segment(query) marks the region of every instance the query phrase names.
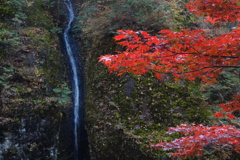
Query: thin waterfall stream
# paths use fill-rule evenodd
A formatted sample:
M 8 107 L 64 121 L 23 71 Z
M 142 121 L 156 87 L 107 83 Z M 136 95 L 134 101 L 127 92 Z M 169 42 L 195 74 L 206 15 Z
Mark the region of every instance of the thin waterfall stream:
M 74 11 L 73 6 L 70 0 L 64 0 L 64 2 L 67 8 L 68 12 L 68 22 L 63 34 L 64 40 L 67 56 L 69 60 L 69 64 L 71 69 L 73 92 L 73 98 L 74 118 L 74 126 L 73 130 L 74 140 L 74 160 L 85 160 L 89 159 L 88 156 L 87 136 L 86 133 L 84 126 L 84 106 L 83 100 L 84 102 L 83 89 L 83 82 L 81 74 L 78 67 L 78 63 L 76 59 L 77 55 L 74 51 L 73 46 L 71 42 L 72 37 L 71 39 L 69 32 L 71 28 L 71 26 L 74 20 Z

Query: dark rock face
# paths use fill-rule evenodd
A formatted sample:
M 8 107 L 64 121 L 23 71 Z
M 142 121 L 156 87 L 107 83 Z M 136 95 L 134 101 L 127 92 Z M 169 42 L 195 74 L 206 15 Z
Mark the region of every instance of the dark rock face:
M 134 79 L 128 76 L 126 77 L 127 79 L 127 81 L 124 86 L 124 92 L 126 96 L 131 97 L 131 93 L 133 92 L 135 86 L 135 82 Z
M 56 88 L 61 91 L 66 90 L 66 74 L 64 61 L 59 44 L 60 41 L 56 32 L 52 31 L 58 26 L 58 19 L 61 15 L 50 7 L 58 8 L 60 1 L 50 1 L 48 2 L 40 0 L 22 4 L 16 12 L 22 15 L 26 15 L 26 17 L 20 17 L 19 21 L 15 22 L 9 19 L 15 16 L 6 14 L 4 19 L 0 21 L 3 25 L 4 29 L 9 31 L 8 37 L 1 37 L 0 45 L 4 45 L 0 49 L 1 54 L 0 59 L 0 150 L 0 160 L 48 160 L 61 159 L 57 156 L 60 154 L 63 159 L 69 159 L 64 155 L 64 151 L 72 143 L 70 140 L 66 143 L 65 148 L 61 147 L 61 138 L 67 136 L 62 134 L 61 129 L 68 130 L 70 126 L 61 126 L 62 122 L 71 119 L 70 112 L 70 102 L 65 99 L 68 95 L 62 96 L 62 93 L 54 92 L 53 89 Z M 8 39 L 10 43 L 4 43 L 3 38 Z M 14 32 L 15 39 L 11 36 L 10 32 Z
M 42 119 L 38 122 L 28 119 L 29 120 L 23 119 L 22 118 L 20 129 L 14 132 L 3 132 L 4 137 L 3 135 L 4 140 L 1 144 L 1 152 L 2 150 L 1 157 L 2 159 L 6 160 L 33 159 L 54 159 L 57 155 L 57 149 L 56 144 L 57 133 L 56 129 L 51 131 L 46 127 L 49 126 L 49 125 L 46 120 Z

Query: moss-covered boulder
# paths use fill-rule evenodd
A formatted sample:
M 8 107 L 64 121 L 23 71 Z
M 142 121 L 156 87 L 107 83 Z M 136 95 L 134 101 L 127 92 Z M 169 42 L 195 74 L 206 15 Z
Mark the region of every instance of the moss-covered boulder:
M 207 121 L 209 114 L 197 88 L 199 84 L 187 82 L 174 83 L 171 79 L 161 82 L 154 78 L 151 73 L 141 77 L 132 75 L 126 75 L 118 76 L 108 73 L 107 68 L 98 62 L 98 57 L 107 54 L 114 54 L 114 51 L 122 49 L 114 43 L 112 37 L 117 29 L 127 29 L 150 30 L 153 34 L 157 31 L 164 28 L 173 28 L 173 26 L 166 24 L 168 15 L 164 14 L 164 8 L 168 5 L 162 1 L 129 1 L 125 0 L 115 1 L 98 1 L 92 0 L 90 1 L 84 1 L 79 12 L 77 27 L 83 32 L 81 33 L 83 53 L 85 55 L 86 87 L 86 125 L 88 133 L 91 159 L 106 160 L 114 160 L 167 159 L 165 152 L 146 147 L 151 143 L 155 143 L 160 140 L 167 141 L 177 137 L 178 135 L 169 136 L 164 133 L 171 126 L 175 126 L 181 123 L 203 123 Z
M 165 82 L 161 82 L 156 79 L 150 74 L 143 77 L 136 77 L 131 75 L 118 77 L 116 75 L 108 73 L 105 67 L 98 63 L 97 62 L 97 55 L 87 60 L 87 85 L 86 108 L 87 121 L 86 121 L 91 151 L 96 157 L 93 156 L 92 159 L 100 159 L 104 160 L 109 159 L 117 159 L 121 160 L 130 159 L 156 159 L 164 157 L 164 153 L 160 151 L 150 149 L 145 147 L 151 143 L 155 143 L 161 140 L 170 140 L 175 137 L 164 134 L 168 127 L 177 125 L 181 123 L 203 123 L 208 121 L 209 113 L 205 107 L 204 103 L 199 96 L 195 92 L 193 83 L 185 82 L 185 84 Z

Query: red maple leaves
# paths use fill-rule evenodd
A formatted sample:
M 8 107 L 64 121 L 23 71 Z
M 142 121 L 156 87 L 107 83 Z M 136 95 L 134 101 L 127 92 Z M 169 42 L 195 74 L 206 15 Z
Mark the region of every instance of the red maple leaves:
M 239 111 L 240 113 L 240 94 L 235 95 L 232 97 L 235 98 L 231 101 L 227 103 L 221 104 L 219 105 L 222 107 L 223 111 L 227 112 L 234 111 Z
M 209 22 L 213 23 L 218 22 L 225 22 L 229 21 L 232 22 L 237 20 L 240 21 L 240 6 L 236 3 L 239 3 L 239 0 L 190 0 L 190 3 L 189 3 L 185 6 L 193 13 L 200 16 L 206 16 L 206 18 L 205 22 L 209 21 Z
M 235 129 L 234 127 L 230 125 L 216 126 L 209 127 L 201 125 L 202 124 L 195 126 L 197 125 L 192 124 L 192 125 L 181 124 L 181 125 L 177 127 L 173 127 L 169 128 L 168 134 L 176 133 L 176 132 L 184 135 L 185 137 L 180 138 L 175 140 L 171 142 L 160 142 L 156 144 L 153 144 L 149 147 L 153 147 L 157 149 L 170 150 L 175 150 L 175 151 L 172 156 L 177 156 L 183 158 L 185 158 L 189 156 L 198 156 L 202 154 L 204 150 L 204 146 L 229 149 L 234 150 L 238 153 L 240 153 L 240 130 Z
M 222 111 L 220 112 L 215 113 L 214 116 L 215 117 L 222 117 L 222 118 L 226 116 L 230 119 L 235 119 L 235 116 L 228 112 L 239 111 L 240 113 L 240 94 L 236 94 L 238 95 L 234 95 L 233 98 L 235 98 L 231 101 L 226 103 L 220 104 L 220 105 L 222 109 Z
M 127 72 L 131 72 L 134 74 L 140 75 L 150 71 L 154 72 L 157 78 L 161 80 L 162 76 L 170 73 L 174 76 L 176 81 L 182 78 L 190 80 L 194 80 L 198 77 L 204 81 L 210 83 L 215 82 L 218 76 L 225 68 L 232 67 L 240 67 L 239 64 L 240 57 L 238 52 L 240 48 L 239 39 L 240 41 L 240 29 L 233 30 L 232 32 L 225 34 L 220 37 L 213 39 L 206 36 L 204 31 L 199 29 L 200 30 L 183 30 L 180 32 L 176 32 L 168 30 L 162 30 L 159 37 L 150 35 L 146 32 L 142 31 L 135 32 L 131 30 L 124 31 L 120 30 L 117 32 L 120 34 L 113 38 L 118 41 L 119 44 L 126 48 L 126 50 L 115 55 L 107 55 L 100 57 L 100 62 L 104 63 L 108 67 L 110 72 L 114 71 L 118 71 L 120 75 Z

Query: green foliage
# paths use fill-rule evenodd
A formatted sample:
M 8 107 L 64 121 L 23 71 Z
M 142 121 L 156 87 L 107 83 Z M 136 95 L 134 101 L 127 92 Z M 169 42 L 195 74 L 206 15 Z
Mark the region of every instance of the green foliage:
M 164 6 L 166 5 L 163 0 L 120 0 L 95 1 L 88 1 L 82 4 L 82 8 L 79 13 L 77 17 L 77 22 L 75 30 L 80 29 L 84 34 L 84 39 L 86 35 L 87 38 L 97 40 L 114 33 L 119 29 L 147 30 L 153 31 L 157 31 L 161 29 L 167 27 L 164 24 L 166 20 L 164 17 Z M 91 35 L 91 37 L 87 37 L 87 36 Z
M 4 51 L 6 49 L 10 49 L 10 48 L 15 51 L 19 49 L 19 46 L 20 42 L 19 37 L 16 31 L 17 24 L 21 22 L 26 18 L 26 16 L 22 11 L 26 1 L 24 0 L 3 0 L 1 1 L 0 2 L 0 45 L 2 46 L 0 49 L 2 51 Z M 1 58 L 3 58 L 3 55 L 1 55 Z
M 1 0 L 0 3 L 0 17 L 2 21 L 4 19 L 2 18 L 8 17 L 10 18 L 14 16 L 14 15 L 22 10 L 22 8 L 26 2 L 26 0 Z
M 170 20 L 167 23 L 171 26 L 172 30 L 177 30 L 177 31 L 181 29 L 192 28 L 192 29 L 196 27 L 197 26 L 196 21 L 196 16 L 190 13 L 185 7 L 185 4 L 189 1 L 187 0 L 172 0 L 167 4 L 169 5 L 165 10 L 167 11 L 166 18 L 166 19 Z
M 63 105 L 64 105 L 70 102 L 71 100 L 69 96 L 69 94 L 70 94 L 72 93 L 66 84 L 62 84 L 58 87 L 60 88 L 54 88 L 53 91 L 56 95 L 56 97 L 58 104 Z
M 22 24 L 27 17 L 24 11 L 25 6 L 26 8 L 27 2 L 26 0 L 4 0 L 0 2 L 0 8 L 1 18 L 0 22 L 4 22 L 4 21 L 8 23 L 9 25 L 7 29 L 13 28 L 11 29 L 15 30 L 13 29 L 18 30 L 20 25 Z
M 24 21 L 25 19 L 26 21 L 27 17 L 25 13 L 21 12 L 17 12 L 14 17 L 13 20 L 15 24 L 22 24 Z
M 52 8 L 56 5 L 56 1 L 54 0 L 37 0 L 36 2 L 41 5 L 46 9 L 48 9 Z
M 19 44 L 21 43 L 17 33 L 14 31 L 12 32 L 6 29 L 2 29 L 1 31 L 0 29 L 0 44 L 3 45 L 4 48 L 10 48 L 11 46 L 12 50 L 14 47 L 14 50 L 18 50 L 19 48 Z
M 240 87 L 239 74 L 239 69 L 235 69 L 237 70 L 226 71 L 221 74 L 217 83 L 216 84 L 208 85 L 203 86 L 202 91 L 203 89 L 205 100 L 207 101 L 211 104 L 217 104 L 224 103 L 231 100 L 232 96 L 232 95 L 236 94 L 240 92 L 239 85 Z
M 114 22 L 112 26 L 110 32 L 114 32 L 118 29 L 130 29 L 130 27 L 135 27 L 135 25 L 137 25 L 142 28 L 140 29 L 143 30 L 151 30 L 154 28 L 162 27 L 162 23 L 166 20 L 163 17 L 163 13 L 165 5 L 163 0 L 158 1 L 154 0 L 126 0 L 119 3 L 115 3 L 112 7 L 112 13 L 107 15 L 109 18 L 114 20 Z M 120 22 L 126 22 L 131 24 L 125 24 Z M 122 21 L 117 21 L 120 20 Z
M 63 32 L 62 28 L 58 27 L 53 27 L 50 31 L 51 33 L 55 33 L 60 34 Z
M 40 27 L 42 27 L 48 30 L 52 29 L 54 25 L 50 15 L 48 15 L 49 13 L 45 11 L 46 7 L 44 6 L 46 6 L 50 7 L 48 5 L 50 2 L 51 1 L 47 2 L 40 0 L 37 1 L 31 4 L 25 12 L 28 16 L 27 22 L 29 26 Z M 49 9 L 51 8 L 46 8 Z
M 0 75 L 0 85 L 3 85 L 4 88 L 10 88 L 9 81 L 8 82 L 9 77 L 13 76 L 12 75 L 12 71 L 13 73 L 14 71 L 12 67 L 3 67 L 2 70 L 2 75 Z

